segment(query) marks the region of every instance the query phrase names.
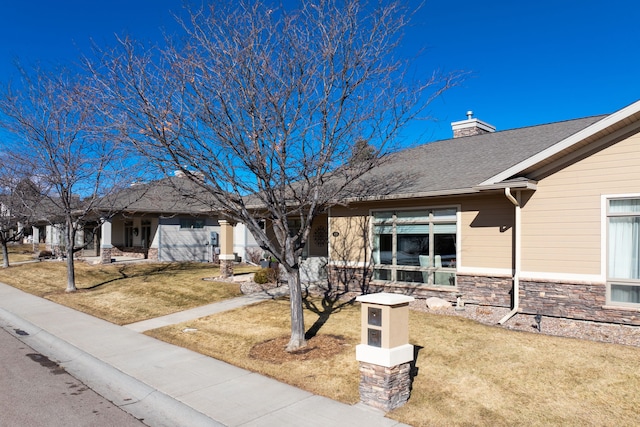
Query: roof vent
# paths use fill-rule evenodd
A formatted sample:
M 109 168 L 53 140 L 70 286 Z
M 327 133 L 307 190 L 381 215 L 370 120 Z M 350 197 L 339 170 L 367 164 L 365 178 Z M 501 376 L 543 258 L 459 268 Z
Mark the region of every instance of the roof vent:
M 465 120 L 451 123 L 454 138 L 478 135 L 482 134 L 495 132 L 495 127 L 487 123 L 473 117 L 473 111 L 469 110 L 466 114 L 468 118 Z

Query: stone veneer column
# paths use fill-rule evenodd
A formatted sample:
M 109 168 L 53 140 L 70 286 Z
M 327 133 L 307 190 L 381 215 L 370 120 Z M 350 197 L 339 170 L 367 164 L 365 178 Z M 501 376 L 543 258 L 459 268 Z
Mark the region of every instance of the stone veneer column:
M 228 277 L 233 276 L 233 263 L 235 259 L 235 255 L 233 253 L 233 224 L 226 220 L 219 220 L 220 228 L 220 253 L 219 257 L 220 265 L 220 277 Z
M 361 401 L 365 404 L 386 411 L 390 411 L 403 405 L 409 399 L 411 387 L 411 363 L 414 358 L 414 346 L 408 343 L 408 304 L 415 299 L 409 296 L 386 293 L 379 293 L 360 296 L 355 299 L 361 303 L 361 343 L 356 348 L 356 358 L 360 363 L 360 383 L 359 388 Z
M 113 249 L 111 237 L 112 235 L 112 225 L 110 219 L 104 219 L 101 228 L 101 244 L 100 248 L 101 260 L 101 264 L 110 264 L 112 259 L 112 249 Z
M 409 362 L 389 367 L 377 365 L 372 363 L 360 362 L 359 370 L 360 372 L 360 383 L 359 388 L 361 401 L 369 406 L 377 408 L 387 412 L 397 408 L 405 404 L 408 400 L 410 396 L 411 384 L 411 363 Z

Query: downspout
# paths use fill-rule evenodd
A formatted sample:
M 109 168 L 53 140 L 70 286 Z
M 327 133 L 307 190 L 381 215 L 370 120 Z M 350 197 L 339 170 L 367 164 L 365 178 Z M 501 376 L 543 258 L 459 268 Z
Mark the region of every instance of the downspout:
M 520 191 L 518 191 L 515 198 L 511 193 L 511 189 L 507 187 L 505 190 L 505 195 L 509 201 L 511 201 L 515 207 L 515 227 L 514 258 L 514 269 L 512 278 L 513 282 L 513 309 L 501 319 L 498 324 L 502 325 L 508 320 L 516 314 L 519 308 L 519 280 L 521 269 L 521 218 Z

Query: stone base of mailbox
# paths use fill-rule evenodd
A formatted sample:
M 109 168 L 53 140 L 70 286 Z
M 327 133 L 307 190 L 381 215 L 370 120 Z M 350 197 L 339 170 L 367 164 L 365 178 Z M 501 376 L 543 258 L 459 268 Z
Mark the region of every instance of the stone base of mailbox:
M 410 396 L 411 382 L 411 363 L 409 362 L 391 367 L 387 367 L 365 362 L 360 362 L 360 382 L 359 389 L 361 402 L 365 404 L 382 410 L 387 412 L 397 408 L 405 404 L 408 400 Z

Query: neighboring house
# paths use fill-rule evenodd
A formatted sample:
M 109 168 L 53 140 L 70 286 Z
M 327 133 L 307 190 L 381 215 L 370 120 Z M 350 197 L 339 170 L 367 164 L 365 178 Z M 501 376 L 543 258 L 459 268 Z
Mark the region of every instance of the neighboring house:
M 128 256 L 163 261 L 213 261 L 219 246 L 220 223 L 221 219 L 209 194 L 200 186 L 183 176 L 178 175 L 149 183 L 135 184 L 100 203 L 103 210 L 103 223 L 95 241 L 94 247 L 101 252 L 94 254 L 103 256 L 103 262 L 109 262 L 112 256 Z M 233 248 L 239 258 L 245 259 L 247 248 L 257 247 L 255 240 L 242 224 L 237 224 L 233 229 L 239 244 Z
M 387 189 L 364 200 L 353 200 L 332 208 L 328 216 L 329 268 L 330 277 L 357 277 L 370 284 L 370 291 L 384 290 L 422 297 L 438 296 L 454 302 L 459 294 L 466 303 L 514 308 L 510 316 L 518 312 L 587 320 L 640 325 L 640 101 L 612 114 L 497 132 L 492 126 L 469 115 L 467 120 L 452 123 L 454 138 L 422 145 L 396 154 L 365 178 L 374 186 L 387 181 Z

